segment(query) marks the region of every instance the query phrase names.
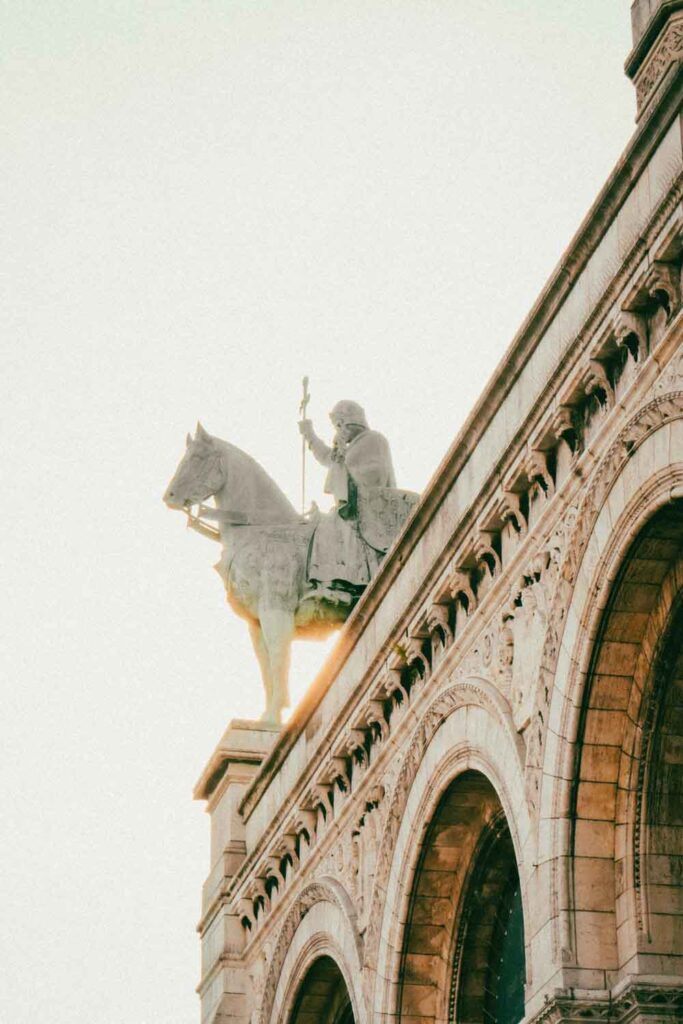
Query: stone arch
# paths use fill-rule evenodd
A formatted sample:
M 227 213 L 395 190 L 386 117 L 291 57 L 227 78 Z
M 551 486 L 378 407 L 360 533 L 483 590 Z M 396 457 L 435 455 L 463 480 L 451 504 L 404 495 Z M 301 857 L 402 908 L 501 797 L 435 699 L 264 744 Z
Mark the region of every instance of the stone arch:
M 323 954 L 315 959 L 300 982 L 291 1013 L 286 1020 L 287 1024 L 355 1024 L 352 1004 L 345 980 L 336 962 L 331 956 Z
M 496 791 L 482 772 L 467 770 L 455 777 L 442 795 L 422 843 L 403 937 L 403 950 L 399 978 L 398 1019 L 427 1021 L 488 1021 L 492 1024 L 515 1024 L 524 1017 L 525 950 L 520 879 L 510 831 Z
M 663 973 L 678 963 L 669 958 L 676 944 L 664 932 L 683 928 L 683 884 L 675 860 L 683 856 L 683 795 L 677 761 L 683 761 L 683 719 L 675 680 L 681 672 L 681 605 L 683 601 L 683 500 L 661 507 L 641 529 L 621 563 L 594 639 L 580 711 L 569 810 L 573 859 L 573 903 L 577 941 L 577 961 L 583 966 L 617 970 L 620 974 Z M 651 895 L 655 897 L 655 913 L 647 913 Z M 670 900 L 673 913 L 667 913 L 662 901 Z
M 621 956 L 617 951 L 617 920 L 614 858 L 617 824 L 586 824 L 607 821 L 604 817 L 592 819 L 583 816 L 591 786 L 613 786 L 616 814 L 616 791 L 622 787 L 628 763 L 613 751 L 608 755 L 585 749 L 584 739 L 606 728 L 618 728 L 614 707 L 591 706 L 591 702 L 624 699 L 589 687 L 599 662 L 595 659 L 608 657 L 611 649 L 598 647 L 605 634 L 615 631 L 629 609 L 615 605 L 621 572 L 637 572 L 635 561 L 625 570 L 639 540 L 647 542 L 647 525 L 683 491 L 683 463 L 671 462 L 677 453 L 683 453 L 683 395 L 677 394 L 649 404 L 631 423 L 597 469 L 570 540 L 555 600 L 555 616 L 543 661 L 551 698 L 546 709 L 537 709 L 544 733 L 541 783 L 534 803 L 540 818 L 538 859 L 552 862 L 551 900 L 548 918 L 554 965 L 588 970 L 616 970 Z M 602 864 L 578 863 L 578 859 L 598 860 L 591 855 L 600 849 Z M 651 649 L 652 640 L 641 634 L 637 641 Z M 586 721 L 588 709 L 604 713 Z M 576 865 L 565 855 L 571 851 L 578 857 Z M 617 617 L 607 622 L 609 604 Z M 583 824 L 573 827 L 576 810 Z M 536 771 L 532 760 L 526 773 Z M 609 791 L 592 788 L 593 795 Z
M 366 941 L 366 972 L 369 986 L 368 997 L 376 1019 L 396 1019 L 402 998 L 401 983 L 406 931 L 426 838 L 441 800 L 454 780 L 468 772 L 477 774 L 497 797 L 498 806 L 509 826 L 510 840 L 522 880 L 522 900 L 526 902 L 523 867 L 530 838 L 530 825 L 524 800 L 522 752 L 506 700 L 489 684 L 480 680 L 470 680 L 454 685 L 437 697 L 421 718 L 402 763 L 401 771 L 393 792 L 378 859 L 372 910 Z M 444 962 L 455 953 L 453 948 L 439 954 Z
M 302 985 L 313 965 L 322 958 L 332 960 L 344 983 L 352 1009 L 354 1024 L 367 1024 L 360 984 L 362 961 L 360 940 L 355 925 L 353 911 L 348 896 L 340 885 L 331 878 L 313 883 L 305 888 L 288 912 L 280 931 L 268 969 L 259 1018 L 260 1024 L 279 1024 L 289 1020 L 297 1005 L 297 999 L 301 1000 Z
M 676 485 L 681 486 L 680 471 L 670 465 L 674 453 L 683 450 L 681 419 L 683 415 L 683 391 L 676 391 L 655 398 L 632 417 L 590 475 L 580 509 L 567 509 L 568 540 L 564 543 L 560 577 L 552 599 L 548 617 L 548 628 L 543 650 L 536 704 L 530 725 L 526 773 L 528 801 L 535 816 L 540 815 L 541 791 L 544 772 L 556 756 L 556 749 L 546 750 L 549 721 L 558 714 L 558 676 L 567 669 L 562 664 L 562 657 L 571 657 L 566 636 L 568 624 L 572 632 L 570 640 L 575 638 L 577 621 L 594 586 L 599 589 L 602 581 L 592 573 L 605 545 L 605 533 L 611 534 L 612 527 L 635 492 L 656 474 L 662 478 L 662 502 Z M 643 458 L 643 447 L 647 451 L 649 459 Z M 560 705 L 566 691 L 559 693 Z M 652 443 L 656 434 L 659 443 Z

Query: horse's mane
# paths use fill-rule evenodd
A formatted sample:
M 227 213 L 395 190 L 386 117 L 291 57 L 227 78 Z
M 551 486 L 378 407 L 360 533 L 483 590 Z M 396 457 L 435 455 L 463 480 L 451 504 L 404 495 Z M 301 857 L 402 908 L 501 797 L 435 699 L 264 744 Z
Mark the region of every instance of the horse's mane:
M 296 510 L 279 486 L 256 459 L 232 443 L 214 437 L 213 442 L 224 452 L 228 479 L 228 488 L 230 505 L 247 515 L 251 521 L 264 523 L 290 521 L 299 517 Z

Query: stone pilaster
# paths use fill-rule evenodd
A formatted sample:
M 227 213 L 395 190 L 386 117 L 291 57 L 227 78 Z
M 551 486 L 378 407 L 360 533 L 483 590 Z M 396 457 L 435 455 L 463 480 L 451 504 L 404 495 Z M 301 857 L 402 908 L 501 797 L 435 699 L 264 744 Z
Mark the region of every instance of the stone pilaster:
M 194 798 L 206 800 L 206 808 L 211 820 L 211 868 L 202 892 L 202 914 L 199 926 L 202 944 L 200 994 L 202 1024 L 247 1024 L 249 1017 L 249 979 L 241 957 L 244 941 L 244 931 L 238 914 L 231 913 L 227 895 L 231 880 L 239 869 L 247 853 L 244 823 L 239 811 L 241 799 L 277 738 L 279 728 L 248 720 L 232 720 L 209 760 L 193 792 Z

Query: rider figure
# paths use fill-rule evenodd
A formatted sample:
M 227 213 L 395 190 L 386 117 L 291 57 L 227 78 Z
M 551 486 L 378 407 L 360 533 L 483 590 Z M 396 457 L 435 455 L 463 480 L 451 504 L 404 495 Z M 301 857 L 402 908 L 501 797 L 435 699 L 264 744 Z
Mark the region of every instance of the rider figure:
M 365 587 L 379 564 L 378 554 L 361 539 L 358 529 L 358 488 L 395 487 L 395 478 L 388 442 L 382 434 L 369 428 L 363 408 L 354 401 L 344 400 L 337 403 L 329 413 L 335 431 L 332 447 L 327 446 L 315 433 L 310 420 L 301 420 L 298 427 L 317 461 L 328 468 L 324 490 L 335 498 L 335 510 L 321 519 L 314 536 L 309 557 L 308 578 L 315 585 L 327 588 L 357 592 Z

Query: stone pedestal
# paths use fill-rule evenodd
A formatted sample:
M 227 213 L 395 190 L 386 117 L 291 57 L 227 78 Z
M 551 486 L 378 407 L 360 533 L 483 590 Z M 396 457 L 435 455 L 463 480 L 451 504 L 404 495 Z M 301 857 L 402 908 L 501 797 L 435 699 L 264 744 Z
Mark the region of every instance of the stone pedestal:
M 280 728 L 249 720 L 232 720 L 209 760 L 193 791 L 194 798 L 206 800 L 206 809 L 211 819 L 211 868 L 203 888 L 202 899 L 202 915 L 199 927 L 202 944 L 201 982 L 198 989 L 202 1003 L 201 1024 L 236 1024 L 248 1021 L 248 980 L 239 956 L 244 944 L 244 932 L 238 916 L 229 912 L 225 897 L 231 881 L 247 854 L 244 825 L 239 809 L 242 797 L 277 738 Z

